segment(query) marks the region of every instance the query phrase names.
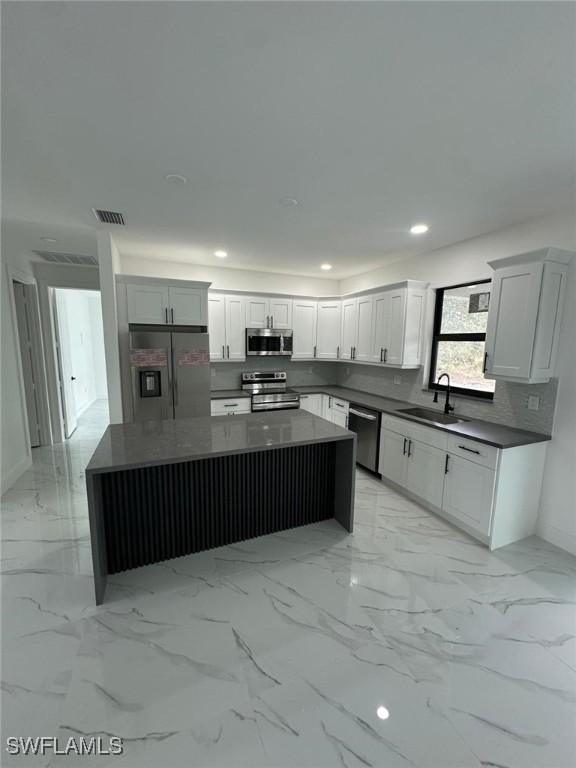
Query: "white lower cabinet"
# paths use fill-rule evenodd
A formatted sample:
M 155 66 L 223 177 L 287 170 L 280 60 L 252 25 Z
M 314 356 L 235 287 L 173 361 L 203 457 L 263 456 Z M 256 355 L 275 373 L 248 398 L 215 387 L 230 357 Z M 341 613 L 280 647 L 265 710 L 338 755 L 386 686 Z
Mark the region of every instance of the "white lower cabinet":
M 329 400 L 329 420 L 334 423 L 344 428 L 348 428 L 348 421 L 349 403 L 338 398 L 330 397 Z
M 502 449 L 462 437 L 418 425 L 383 414 L 382 421 L 379 470 L 384 480 L 389 480 L 407 493 L 494 549 L 532 535 L 535 530 L 546 452 L 546 442 Z
M 300 396 L 300 408 L 314 414 L 314 415 L 322 417 L 322 394 L 306 394 Z
M 247 397 L 238 397 L 236 398 L 230 398 L 226 399 L 222 398 L 211 400 L 211 415 L 214 416 L 233 415 L 251 412 L 251 399 Z
M 445 475 L 441 503 L 442 509 L 453 517 L 471 527 L 488 536 L 490 529 L 496 477 L 496 471 L 455 455 L 447 453 L 447 470 Z

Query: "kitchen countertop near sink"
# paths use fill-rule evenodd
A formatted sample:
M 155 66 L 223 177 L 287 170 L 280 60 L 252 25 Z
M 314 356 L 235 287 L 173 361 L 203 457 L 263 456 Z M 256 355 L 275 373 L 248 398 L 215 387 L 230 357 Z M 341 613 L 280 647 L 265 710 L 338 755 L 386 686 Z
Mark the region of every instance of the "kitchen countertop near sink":
M 462 423 L 446 425 L 425 420 L 400 412 L 402 409 L 418 407 L 418 404 L 370 394 L 356 390 L 338 386 L 315 385 L 317 386 L 294 386 L 293 389 L 302 395 L 320 393 L 335 397 L 400 418 L 404 419 L 414 424 L 418 424 L 500 448 L 510 448 L 551 440 L 550 436 L 481 420 L 465 417 L 467 421 Z M 426 410 L 437 410 L 432 407 L 426 406 Z M 438 413 L 443 413 L 443 409 L 438 409 Z

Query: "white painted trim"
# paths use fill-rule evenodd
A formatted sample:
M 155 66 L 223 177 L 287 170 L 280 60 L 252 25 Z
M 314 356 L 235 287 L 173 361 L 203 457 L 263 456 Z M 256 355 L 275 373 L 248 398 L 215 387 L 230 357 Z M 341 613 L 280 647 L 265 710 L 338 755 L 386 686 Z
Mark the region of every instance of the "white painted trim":
M 2 495 L 20 478 L 22 474 L 31 468 L 33 463 L 31 454 L 26 457 L 1 480 L 1 486 L 0 491 Z
M 541 538 L 548 542 L 573 555 L 576 556 L 576 536 L 575 536 L 548 523 L 538 522 L 536 528 L 536 534 Z

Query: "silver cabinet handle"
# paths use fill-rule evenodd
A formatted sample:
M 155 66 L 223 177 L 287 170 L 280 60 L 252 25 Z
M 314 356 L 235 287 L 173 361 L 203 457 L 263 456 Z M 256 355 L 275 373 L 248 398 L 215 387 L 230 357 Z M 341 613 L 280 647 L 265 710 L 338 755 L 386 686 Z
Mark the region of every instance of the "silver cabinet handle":
M 165 322 L 167 325 L 169 321 L 168 318 L 168 308 L 165 308 Z
M 484 356 L 483 371 L 483 373 L 485 373 L 487 369 L 487 367 L 488 353 L 486 352 Z
M 449 470 L 449 458 L 450 458 L 449 454 L 446 455 L 445 468 L 445 474 L 447 474 Z
M 317 355 L 317 346 L 314 346 L 314 353 L 313 355 L 315 359 Z
M 403 453 L 404 456 L 406 454 L 407 442 L 408 439 L 406 438 L 404 438 Z
M 380 353 L 380 361 L 382 364 L 383 360 L 383 350 L 384 352 L 383 348 L 381 348 Z
M 458 448 L 475 454 L 480 455 L 480 451 L 479 450 L 471 449 L 467 447 L 462 445 L 458 445 Z
M 377 416 L 372 415 L 361 412 L 358 411 L 350 407 L 349 412 L 351 414 L 353 414 L 361 418 L 372 421 L 377 420 Z
M 274 321 L 273 316 L 270 317 L 271 323 L 270 327 L 273 328 L 274 326 Z
M 267 326 L 268 328 L 272 327 L 270 325 L 270 316 L 267 316 Z
M 340 348 L 338 345 L 337 350 L 337 356 L 336 354 L 337 360 L 340 356 Z
M 229 346 L 228 344 L 227 346 L 227 358 L 229 358 L 230 357 Z
M 384 358 L 383 362 L 386 363 L 387 361 L 388 353 L 388 349 L 386 348 L 384 348 Z
M 229 408 L 238 407 L 239 404 L 238 403 L 235 403 L 231 404 L 224 404 L 225 409 L 226 408 Z
M 409 438 L 408 443 L 408 458 L 410 458 L 412 454 L 411 453 L 412 442 Z
M 336 402 L 334 402 L 334 405 L 341 408 L 345 408 L 346 406 L 340 403 Z
M 222 356 L 224 360 L 225 357 L 225 347 L 223 344 L 222 349 Z

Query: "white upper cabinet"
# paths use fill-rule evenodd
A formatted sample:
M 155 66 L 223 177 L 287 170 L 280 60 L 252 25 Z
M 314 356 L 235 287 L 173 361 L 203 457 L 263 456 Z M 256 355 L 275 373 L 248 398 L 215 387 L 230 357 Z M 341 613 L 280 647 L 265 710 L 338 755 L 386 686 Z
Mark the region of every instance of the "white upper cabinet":
M 356 325 L 356 337 L 354 347 L 353 360 L 361 362 L 369 362 L 371 357 L 372 345 L 373 305 L 373 295 L 363 296 L 357 298 L 356 311 L 357 318 Z
M 426 284 L 414 284 L 409 281 L 405 285 L 374 295 L 372 348 L 369 361 L 393 367 L 416 368 L 423 364 L 423 331 L 426 301 Z
M 551 248 L 491 262 L 490 266 L 495 270 L 492 285 L 485 345 L 485 378 L 528 383 L 546 383 L 554 374 L 556 356 L 569 263 L 573 253 Z
M 139 284 L 127 284 L 128 319 L 130 323 L 149 324 L 167 324 L 169 321 L 169 295 L 167 286 Z
M 209 296 L 209 323 L 208 327 L 210 343 L 210 361 L 241 361 L 245 359 L 246 299 L 242 296 L 218 294 L 211 292 Z
M 340 355 L 341 359 L 349 360 L 353 360 L 354 347 L 356 342 L 357 330 L 357 298 L 347 299 L 342 301 L 342 321 L 341 344 L 341 351 Z
M 339 299 L 328 301 L 319 301 L 317 307 L 317 325 L 316 348 L 316 357 L 319 359 L 338 359 L 340 353 L 341 341 L 341 331 L 342 301 Z
M 207 290 L 186 287 L 130 283 L 127 287 L 128 319 L 130 323 L 145 324 L 197 325 L 204 326 L 208 324 Z
M 292 359 L 311 359 L 315 357 L 316 345 L 317 303 L 317 301 L 299 300 L 293 300 L 293 348 Z
M 253 328 L 267 328 L 288 329 L 292 329 L 292 323 L 293 301 L 290 299 L 270 298 L 263 296 L 260 297 L 252 296 L 246 298 L 246 327 Z
M 265 297 L 255 297 L 251 296 L 246 298 L 246 327 L 251 328 L 265 328 L 269 327 L 270 319 L 270 314 L 269 299 Z
M 292 329 L 293 325 L 293 301 L 290 299 L 286 299 L 270 298 L 270 327 L 278 329 Z

